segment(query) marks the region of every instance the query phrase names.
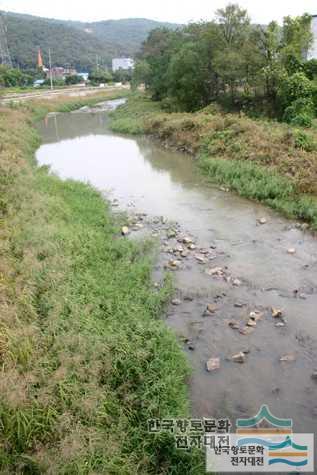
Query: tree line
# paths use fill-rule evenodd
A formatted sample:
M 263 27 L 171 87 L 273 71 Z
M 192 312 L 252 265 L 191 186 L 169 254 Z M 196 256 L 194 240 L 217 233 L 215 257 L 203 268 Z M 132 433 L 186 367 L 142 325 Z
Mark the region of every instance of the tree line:
M 20 87 L 21 88 L 28 87 L 33 85 L 34 80 L 39 79 L 44 79 L 44 85 L 50 85 L 50 80 L 48 75 L 44 74 L 42 70 L 38 69 L 28 70 L 23 71 L 19 69 L 9 67 L 5 65 L 0 65 L 0 88 Z M 98 85 L 102 83 L 122 82 L 125 83 L 131 81 L 133 71 L 120 69 L 112 73 L 109 69 L 97 68 L 99 69 L 94 69 L 89 73 L 88 80 L 91 85 Z M 84 80 L 81 76 L 75 74 L 64 77 L 66 79 L 54 79 L 52 83 L 56 86 L 80 84 Z
M 163 29 L 153 30 L 143 44 L 136 66 L 133 79 L 135 85 L 143 83 L 152 95 L 153 99 L 162 101 L 163 106 L 170 110 L 195 111 L 215 101 L 230 109 L 244 110 L 257 114 L 266 114 L 299 125 L 310 126 L 316 113 L 317 99 L 317 60 L 307 60 L 307 56 L 313 40 L 311 29 L 311 16 L 307 14 L 296 18 L 286 17 L 281 27 L 274 21 L 265 26 L 251 24 L 247 11 L 232 3 L 225 8 L 218 10 L 214 21 L 194 23 L 174 31 Z

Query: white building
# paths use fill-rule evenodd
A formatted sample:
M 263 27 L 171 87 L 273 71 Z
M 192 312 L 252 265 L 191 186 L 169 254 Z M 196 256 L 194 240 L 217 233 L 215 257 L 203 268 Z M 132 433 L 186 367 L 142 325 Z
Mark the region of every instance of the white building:
M 308 59 L 317 59 L 317 15 L 313 15 L 312 18 L 312 30 L 314 38 L 313 44 L 308 54 Z
M 112 61 L 112 69 L 114 73 L 120 69 L 126 70 L 133 69 L 134 67 L 134 60 L 131 58 L 114 58 Z

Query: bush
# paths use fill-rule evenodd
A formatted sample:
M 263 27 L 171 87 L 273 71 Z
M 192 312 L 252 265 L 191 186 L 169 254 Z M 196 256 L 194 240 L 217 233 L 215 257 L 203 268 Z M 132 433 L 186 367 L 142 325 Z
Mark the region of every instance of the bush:
M 279 95 L 282 102 L 286 107 L 296 100 L 306 98 L 311 100 L 313 93 L 313 83 L 308 79 L 304 73 L 299 72 L 292 75 L 288 77 L 284 77 L 281 82 L 279 88 Z
M 307 127 L 311 127 L 315 112 L 314 104 L 311 98 L 298 98 L 292 102 L 290 106 L 285 109 L 283 119 L 287 122 L 293 125 Z
M 313 79 L 317 78 L 317 59 L 311 59 L 311 60 L 306 62 L 304 65 L 304 71 L 306 75 L 310 80 L 315 80 Z
M 317 149 L 317 145 L 316 143 L 311 136 L 308 135 L 304 132 L 300 130 L 295 130 L 294 133 L 294 143 L 296 148 L 301 149 L 307 152 L 311 152 Z

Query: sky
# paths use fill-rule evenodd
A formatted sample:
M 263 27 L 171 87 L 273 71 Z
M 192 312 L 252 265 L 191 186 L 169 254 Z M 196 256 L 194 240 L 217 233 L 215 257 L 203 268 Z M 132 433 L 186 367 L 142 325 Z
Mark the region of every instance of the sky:
M 0 0 L 0 9 L 22 13 L 27 13 L 44 17 L 88 21 L 96 21 L 109 19 L 132 18 L 145 18 L 178 23 L 187 23 L 191 21 L 206 20 L 212 19 L 216 10 L 225 6 L 229 3 L 237 3 L 242 7 L 247 9 L 252 20 L 257 23 L 265 24 L 273 20 L 281 21 L 283 17 L 289 15 L 293 16 L 300 15 L 304 13 L 317 14 L 317 0 L 238 0 L 234 1 L 224 0 L 134 0 L 32 0 Z

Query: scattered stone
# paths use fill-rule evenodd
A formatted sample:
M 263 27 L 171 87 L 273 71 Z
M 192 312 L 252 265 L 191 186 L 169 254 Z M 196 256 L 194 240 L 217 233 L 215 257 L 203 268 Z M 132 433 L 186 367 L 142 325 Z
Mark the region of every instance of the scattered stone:
M 239 308 L 244 308 L 242 307 L 246 306 L 246 304 L 241 302 L 236 302 L 235 304 L 234 302 L 234 307 Z
M 199 252 L 204 255 L 208 254 L 209 251 L 206 249 L 200 249 Z
M 299 296 L 300 299 L 305 300 L 307 299 L 307 295 L 302 293 L 300 293 Z
M 188 251 L 184 250 L 183 250 L 180 255 L 182 255 L 180 256 L 184 258 L 188 257 L 189 253 Z
M 238 321 L 234 320 L 230 320 L 228 323 L 229 327 L 233 329 L 237 329 L 238 330 L 240 326 Z
M 176 306 L 181 304 L 181 300 L 176 298 L 171 301 L 172 305 L 175 305 Z
M 145 227 L 144 226 L 142 223 L 136 223 L 133 228 L 135 231 L 136 229 L 136 231 L 141 229 Z
M 238 363 L 245 363 L 246 359 L 246 357 L 244 353 L 245 352 L 240 351 L 240 352 L 236 354 L 231 357 L 232 361 Z
M 191 296 L 187 295 L 188 296 L 184 296 L 184 300 L 187 301 L 192 301 L 195 299 Z
M 206 363 L 206 367 L 208 372 L 211 372 L 220 368 L 220 358 L 216 357 L 218 358 L 210 358 Z
M 296 360 L 295 355 L 290 353 L 291 354 L 287 354 L 280 357 L 280 361 L 283 362 L 292 362 Z
M 285 325 L 285 323 L 283 322 L 277 322 L 276 324 L 275 322 L 275 327 L 284 327 Z
M 292 255 L 296 254 L 296 249 L 294 248 L 289 248 L 287 251 L 288 254 Z
M 251 312 L 250 312 L 249 316 L 251 320 L 255 321 L 256 323 L 259 320 L 261 320 L 263 315 L 262 313 L 256 310 Z
M 267 223 L 267 219 L 265 217 L 261 217 L 258 221 L 259 224 L 262 225 L 266 224 Z
M 311 377 L 313 380 L 317 382 L 317 370 L 316 370 L 312 373 Z
M 129 230 L 128 226 L 123 226 L 121 229 L 121 233 L 124 237 L 125 236 L 129 234 Z
M 204 257 L 199 255 L 196 255 L 194 256 L 197 261 L 201 264 L 204 264 L 206 261 Z
M 219 267 L 214 267 L 216 268 L 211 268 L 206 270 L 206 273 L 211 276 L 222 276 L 224 275 L 224 271 L 223 268 Z
M 208 304 L 203 314 L 203 316 L 208 316 L 215 313 L 218 309 L 218 307 L 216 305 L 212 304 Z
M 256 327 L 257 324 L 256 321 L 250 318 L 247 323 L 246 325 L 249 327 Z
M 243 327 L 239 329 L 239 333 L 243 335 L 249 335 L 254 332 L 254 328 L 246 326 L 244 327 Z
M 177 260 L 171 260 L 168 262 L 168 266 L 175 269 L 178 268 L 179 268 L 179 267 L 181 263 L 181 261 Z
M 187 246 L 189 248 L 187 249 L 194 250 L 196 249 L 196 246 L 192 243 Z
M 283 315 L 283 313 L 281 309 L 279 309 L 272 307 L 271 311 L 273 319 L 274 318 L 281 318 Z
M 167 238 L 170 239 L 175 238 L 176 236 L 176 231 L 172 229 L 171 229 L 167 231 Z
M 234 286 L 238 286 L 237 287 L 242 285 L 242 284 L 241 280 L 237 279 L 234 279 L 232 283 L 233 283 Z
M 195 347 L 193 343 L 192 342 L 188 342 L 188 349 L 192 351 L 196 350 L 195 349 Z
M 193 240 L 189 237 L 184 237 L 182 241 L 184 244 L 192 244 L 193 242 Z

